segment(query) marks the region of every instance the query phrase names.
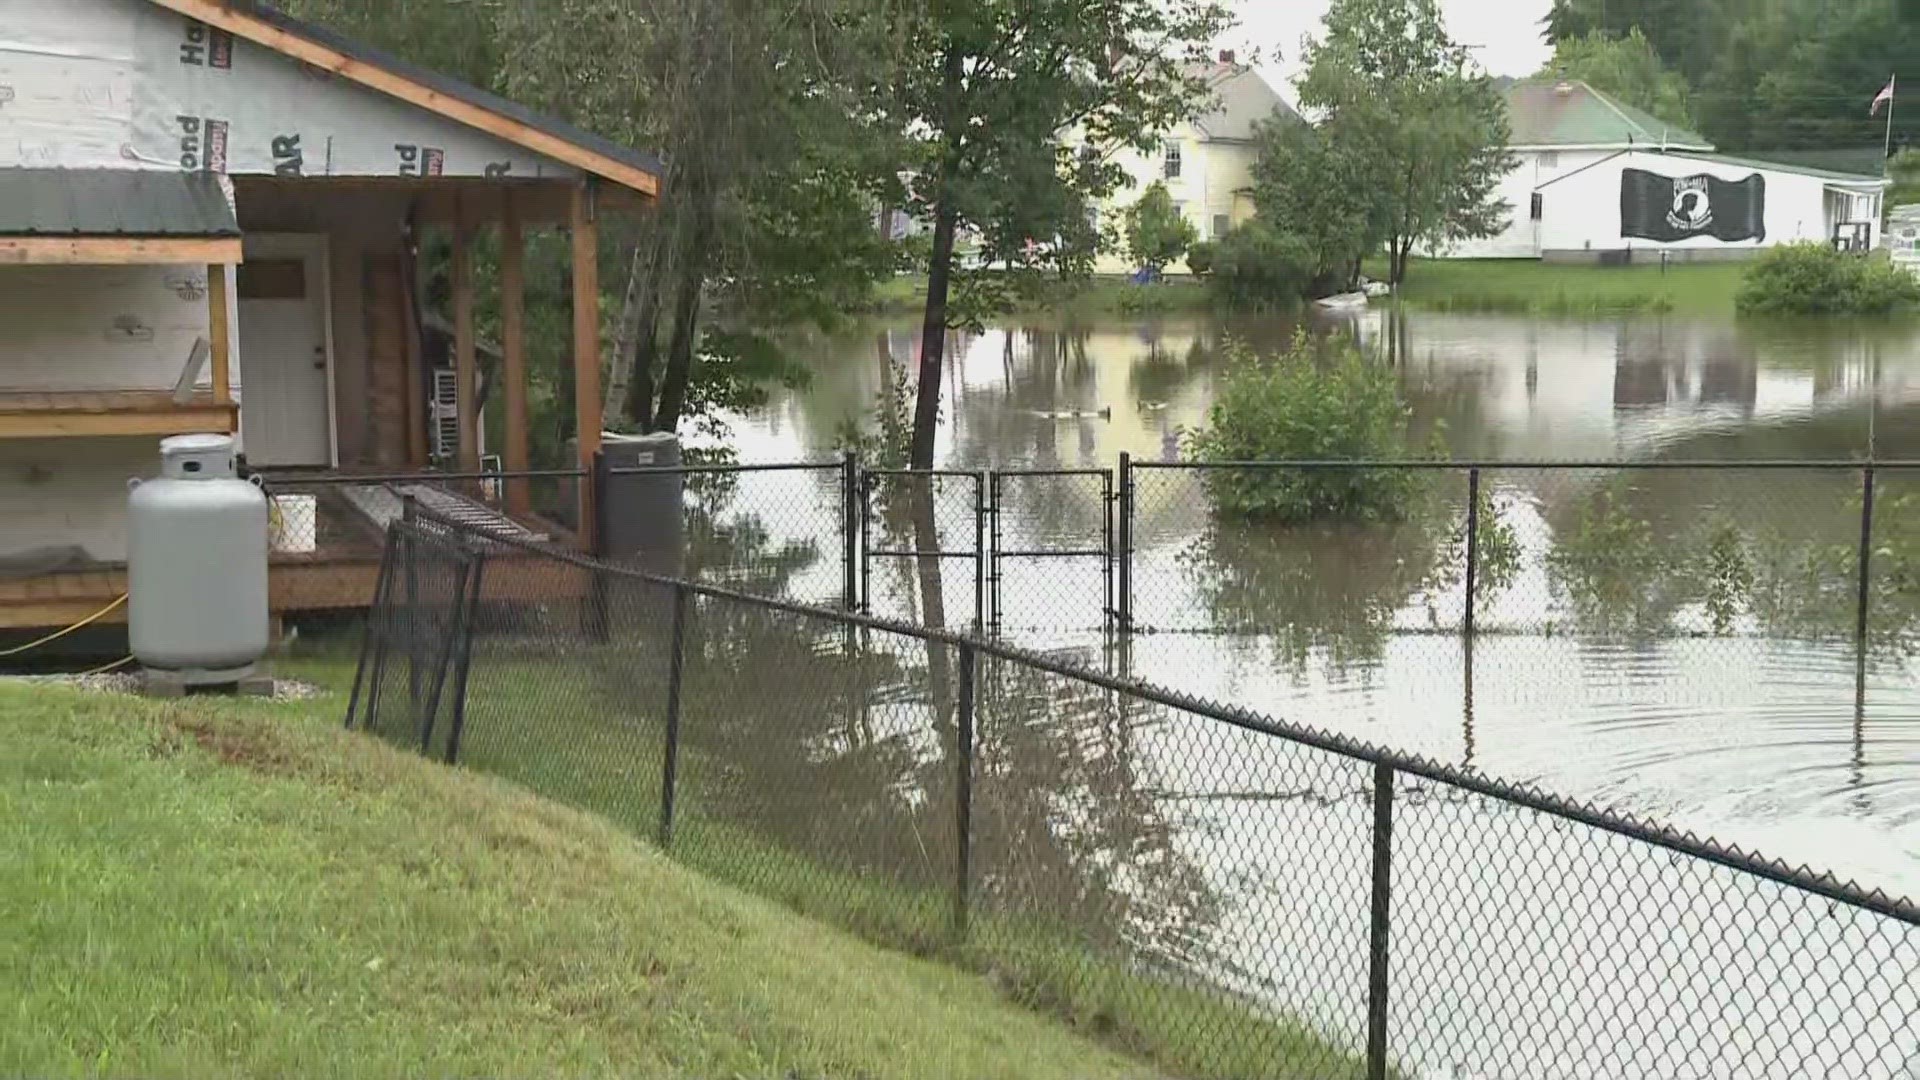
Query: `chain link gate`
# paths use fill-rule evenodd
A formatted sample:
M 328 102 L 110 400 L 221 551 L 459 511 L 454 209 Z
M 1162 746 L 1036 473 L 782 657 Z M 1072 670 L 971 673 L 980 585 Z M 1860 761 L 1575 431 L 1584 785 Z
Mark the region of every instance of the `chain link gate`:
M 864 470 L 859 475 L 859 610 L 864 613 L 908 619 L 935 628 L 947 628 L 946 599 L 949 585 L 963 585 L 970 596 L 971 627 L 978 632 L 986 625 L 987 522 L 990 515 L 986 472 L 950 470 Z M 874 559 L 898 560 L 910 570 L 890 603 L 884 592 L 877 610 L 874 593 Z M 971 576 L 960 577 L 947 573 L 948 563 L 970 562 Z
M 1051 633 L 1097 630 L 1104 634 L 1116 625 L 1115 589 L 1117 568 L 1116 523 L 1117 499 L 1113 474 L 1105 470 L 1008 470 L 988 473 L 989 543 L 988 595 L 990 636 L 997 639 L 1023 631 Z M 1044 572 L 1047 587 L 1014 589 L 1015 601 L 1025 605 L 1008 626 L 1007 593 L 1008 567 L 1024 563 Z M 1075 612 L 1097 594 L 1098 614 L 1081 622 Z M 1009 516 L 1009 507 L 1021 507 Z

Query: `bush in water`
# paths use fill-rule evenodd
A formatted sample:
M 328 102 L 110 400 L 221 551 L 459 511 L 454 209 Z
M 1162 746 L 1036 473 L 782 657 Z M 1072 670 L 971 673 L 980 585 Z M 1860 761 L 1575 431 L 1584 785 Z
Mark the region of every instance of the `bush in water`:
M 1214 245 L 1208 281 L 1218 299 L 1228 304 L 1245 307 L 1290 304 L 1300 299 L 1312 283 L 1314 258 L 1304 238 L 1280 231 L 1256 217 L 1230 231 Z
M 1190 449 L 1197 459 L 1210 462 L 1388 460 L 1404 457 L 1410 413 L 1393 370 L 1369 363 L 1349 340 L 1314 343 L 1302 330 L 1284 355 L 1270 360 L 1257 359 L 1246 347 L 1231 342 L 1223 349 L 1230 368 L 1205 428 L 1191 436 Z M 1206 478 L 1217 509 L 1237 517 L 1295 523 L 1324 519 L 1398 519 L 1407 513 L 1420 485 L 1413 470 L 1260 468 L 1209 471 Z
M 1920 282 L 1904 270 L 1883 260 L 1842 253 L 1826 245 L 1812 242 L 1781 245 L 1759 256 L 1747 270 L 1736 302 L 1741 313 L 1763 315 L 1885 315 L 1906 304 L 1920 301 Z

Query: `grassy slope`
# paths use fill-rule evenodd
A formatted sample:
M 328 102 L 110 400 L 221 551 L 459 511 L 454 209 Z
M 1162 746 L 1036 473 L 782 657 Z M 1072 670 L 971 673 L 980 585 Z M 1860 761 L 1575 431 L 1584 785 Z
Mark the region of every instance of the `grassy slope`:
M 1411 304 L 1431 309 L 1576 316 L 1630 313 L 1672 313 L 1702 316 L 1732 316 L 1745 265 L 1739 262 L 1674 265 L 1663 274 L 1659 266 L 1605 267 L 1550 264 L 1527 260 L 1416 260 L 1411 266 L 1400 296 Z M 1376 276 L 1382 268 L 1369 268 Z
M 57 688 L 0 686 L 0 925 L 0 1074 L 226 1075 L 1053 1076 L 1140 1076 L 1140 1069 L 1000 1000 L 985 984 L 944 967 L 883 952 L 681 869 L 608 824 L 543 801 L 505 784 L 455 772 L 336 730 L 338 698 L 307 706 L 198 700 L 168 705 Z

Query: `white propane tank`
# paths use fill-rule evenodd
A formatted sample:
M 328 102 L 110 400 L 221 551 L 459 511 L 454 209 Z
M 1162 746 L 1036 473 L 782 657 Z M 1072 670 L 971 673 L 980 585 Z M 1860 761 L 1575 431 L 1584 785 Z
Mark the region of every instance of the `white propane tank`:
M 161 441 L 161 477 L 150 481 L 131 480 L 128 553 L 129 633 L 132 654 L 146 668 L 167 673 L 190 685 L 225 684 L 246 677 L 268 648 L 268 504 L 262 490 L 236 477 L 233 438 L 223 435 L 183 435 Z

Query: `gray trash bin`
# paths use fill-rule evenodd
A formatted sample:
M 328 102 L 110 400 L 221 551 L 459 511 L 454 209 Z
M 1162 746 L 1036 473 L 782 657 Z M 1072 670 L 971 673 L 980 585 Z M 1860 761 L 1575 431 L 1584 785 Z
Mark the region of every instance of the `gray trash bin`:
M 618 470 L 640 468 L 678 469 L 683 460 L 678 437 L 668 432 L 634 436 L 608 433 L 603 440 L 603 453 L 611 473 L 606 479 L 605 505 L 599 509 L 605 556 L 662 575 L 679 576 L 683 573 L 685 545 L 683 504 L 684 474 L 677 472 L 655 474 L 620 474 Z

